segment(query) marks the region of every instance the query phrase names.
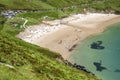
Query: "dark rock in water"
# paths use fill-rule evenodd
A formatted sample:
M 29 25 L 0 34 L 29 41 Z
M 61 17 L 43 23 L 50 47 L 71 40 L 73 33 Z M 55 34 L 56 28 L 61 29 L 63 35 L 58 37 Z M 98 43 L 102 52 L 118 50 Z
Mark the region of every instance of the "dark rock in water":
M 93 42 L 91 45 L 92 50 L 93 49 L 96 49 L 101 50 L 105 48 L 106 47 L 102 46 L 101 47 L 102 41 L 96 41 L 98 42 Z
M 64 62 L 65 64 L 73 67 L 79 70 L 80 70 L 84 71 L 93 75 L 96 75 L 94 74 L 88 70 L 87 70 L 85 66 L 82 66 L 75 63 L 73 64 L 67 60 L 64 60 Z
M 104 42 L 100 41 L 95 42 L 99 45 L 100 45 Z
M 91 45 L 91 46 L 92 49 L 96 49 L 101 50 L 105 48 L 104 46 L 98 46 L 95 44 L 96 45 Z
M 120 69 L 116 69 L 114 72 L 120 73 Z
M 79 69 L 84 69 L 85 67 L 80 65 L 74 64 L 73 63 L 73 67 L 75 67 Z
M 106 67 L 100 66 L 102 65 L 101 60 L 100 62 L 96 62 L 92 63 L 95 65 L 97 71 L 101 71 L 100 72 L 107 69 Z

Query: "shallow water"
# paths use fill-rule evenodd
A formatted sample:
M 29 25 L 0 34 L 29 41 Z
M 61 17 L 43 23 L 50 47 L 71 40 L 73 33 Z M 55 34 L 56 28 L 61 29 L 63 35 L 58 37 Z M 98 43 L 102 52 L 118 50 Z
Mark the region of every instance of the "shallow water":
M 103 80 L 120 80 L 120 23 L 119 23 L 112 25 L 102 33 L 98 35 L 94 36 L 91 37 L 83 41 L 76 49 L 71 56 L 70 59 L 72 62 L 85 66 L 86 68 L 95 74 L 95 75 Z M 97 41 L 101 41 L 103 42 L 101 46 L 103 46 L 106 48 L 101 50 L 96 49 L 92 49 L 91 46 L 92 43 Z M 101 60 L 101 66 L 107 68 L 106 70 L 98 71 L 97 72 L 96 67 L 93 63 L 95 62 L 100 63 Z

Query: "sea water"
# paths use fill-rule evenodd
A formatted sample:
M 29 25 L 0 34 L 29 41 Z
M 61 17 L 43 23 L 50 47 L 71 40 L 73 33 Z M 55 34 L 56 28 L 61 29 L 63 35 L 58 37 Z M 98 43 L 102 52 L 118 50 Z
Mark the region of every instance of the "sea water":
M 120 80 L 120 23 L 119 23 L 112 25 L 109 27 L 102 33 L 98 35 L 92 36 L 85 40 L 77 47 L 73 53 L 70 58 L 71 61 L 78 64 L 86 67 L 86 69 L 87 69 L 93 73 L 99 78 L 103 80 Z M 101 47 L 102 46 L 104 46 L 104 49 L 93 49 L 92 50 L 91 45 L 93 42 L 97 42 L 98 41 L 102 41 Z M 96 70 L 97 67 L 93 64 L 95 63 L 100 63 L 102 67 L 107 68 L 102 70 L 103 71 Z

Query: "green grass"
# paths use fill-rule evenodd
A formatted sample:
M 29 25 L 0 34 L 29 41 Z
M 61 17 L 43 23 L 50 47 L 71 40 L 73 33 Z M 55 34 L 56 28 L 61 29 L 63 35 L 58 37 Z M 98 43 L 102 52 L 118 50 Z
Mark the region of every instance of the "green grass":
M 30 25 L 34 23 L 32 23 L 32 19 L 35 20 L 41 20 L 41 18 L 47 15 L 47 17 L 48 15 L 50 20 L 53 19 L 62 18 L 60 17 L 66 16 L 61 12 L 47 12 L 43 13 L 23 13 L 18 15 L 12 19 L 7 19 L 7 20 L 2 17 L 1 16 L 1 20 L 4 20 L 5 22 L 2 26 L 2 28 L 0 34 L 0 63 L 3 63 L 11 65 L 15 67 L 15 69 L 11 69 L 7 67 L 0 64 L 0 80 L 89 80 L 98 80 L 97 78 L 82 71 L 78 70 L 75 69 L 60 62 L 56 61 L 56 58 L 61 58 L 61 55 L 57 53 L 51 51 L 47 49 L 43 48 L 37 46 L 23 41 L 15 37 L 16 34 L 23 30 L 20 26 L 24 21 L 21 20 L 20 17 L 25 17 L 23 18 L 29 19 L 29 21 L 27 25 Z M 18 23 L 19 25 L 15 27 L 12 26 L 11 23 Z M 51 14 L 54 13 L 55 13 L 55 15 Z
M 39 0 L 30 0 L 32 1 L 26 0 L 18 0 L 20 1 L 16 0 L 0 0 L 0 4 L 2 9 L 14 9 L 17 10 L 15 9 L 19 10 L 18 9 L 22 10 L 20 9 L 25 10 L 30 10 L 28 9 L 33 10 L 44 9 L 49 8 L 53 8 L 53 7 Z
M 44 16 L 48 16 L 48 19 L 46 20 L 52 20 L 64 17 L 65 15 L 66 17 L 66 14 L 58 10 L 54 11 L 42 12 L 32 12 L 19 14 L 15 17 L 21 17 L 25 18 L 29 20 L 29 21 L 28 25 L 29 23 L 31 26 L 32 23 L 33 22 L 33 24 L 40 23 L 38 22 L 42 21 Z M 32 21 L 33 19 L 34 21 Z M 35 20 L 36 20 L 37 21 L 35 21 Z M 30 24 L 30 23 L 31 23 L 31 24 Z
M 108 10 L 109 11 L 113 10 L 114 11 L 120 11 L 120 1 L 118 0 L 106 0 L 105 2 L 101 3 L 94 4 L 89 7 L 90 8 L 97 9 L 95 10 L 99 10 L 102 11 L 100 10 L 104 11 Z
M 1 31 L 4 32 L 13 36 L 17 35 L 20 31 L 23 31 L 23 28 L 20 28 L 21 24 L 22 26 L 24 22 L 25 21 L 20 18 L 22 17 L 28 20 L 27 25 L 26 23 L 27 26 L 31 25 L 40 24 L 43 19 L 44 16 L 48 16 L 47 20 L 52 20 L 60 18 L 67 16 L 66 14 L 60 11 L 56 10 L 56 11 L 42 12 L 34 12 L 24 13 L 16 15 L 13 19 L 7 19 L 5 22 L 4 27 L 5 28 Z M 18 24 L 15 28 L 13 25 L 14 23 Z M 1 26 L 1 30 L 3 27 L 4 26 Z
M 91 3 L 95 1 L 93 0 L 40 0 L 46 3 L 55 7 L 62 8 L 63 7 L 67 7 L 75 5 L 79 5 L 78 4 L 80 5 L 86 3 Z M 59 4 L 58 5 L 58 3 L 59 3 Z
M 17 10 L 38 10 L 45 9 L 62 8 L 74 5 L 77 5 L 78 7 L 74 9 L 67 9 L 67 10 L 63 12 L 59 10 L 56 10 L 44 12 L 30 12 L 18 14 L 12 19 L 6 19 L 1 16 L 0 17 L 0 63 L 3 63 L 11 65 L 15 67 L 15 69 L 11 69 L 7 67 L 0 64 L 0 80 L 98 80 L 97 78 L 91 75 L 80 70 L 77 70 L 60 62 L 56 61 L 56 58 L 61 58 L 61 55 L 57 53 L 51 51 L 47 49 L 43 48 L 37 46 L 23 41 L 15 37 L 18 33 L 24 30 L 25 29 L 19 27 L 25 22 L 19 17 L 22 17 L 26 19 L 28 19 L 28 21 L 27 25 L 30 25 L 39 24 L 44 16 L 48 16 L 48 19 L 46 20 L 52 20 L 65 17 L 72 13 L 78 13 L 82 11 L 84 7 L 85 8 L 89 9 L 91 8 L 97 10 L 103 11 L 108 10 L 119 11 L 120 9 L 120 4 L 119 0 L 106 0 L 105 2 L 101 3 L 92 4 L 90 3 L 97 2 L 97 0 L 30 0 L 32 1 L 26 0 L 0 0 L 0 11 L 3 10 L 10 10 L 8 9 Z M 15 27 L 11 24 L 15 23 L 19 24 Z M 85 5 L 81 7 L 82 4 L 88 4 L 90 5 Z
M 0 0 L 0 7 L 3 9 L 29 9 L 27 10 L 31 9 L 29 10 L 33 9 L 32 10 L 44 9 L 48 9 L 49 8 L 50 9 L 54 7 L 54 8 L 58 7 L 57 8 L 67 7 L 70 6 L 84 3 L 93 2 L 93 0 L 74 0 L 76 1 L 72 0 L 18 0 L 20 1 L 14 0 Z
M 3 63 L 11 65 L 15 67 L 15 69 L 10 69 L 4 66 L 0 65 L 0 75 L 1 73 L 0 78 L 2 80 L 48 80 L 46 79 L 51 80 L 88 80 L 86 79 L 93 80 L 99 80 L 94 77 L 82 71 L 74 69 L 66 65 L 55 60 L 56 58 L 61 57 L 58 53 L 52 52 L 46 49 L 42 48 L 39 47 L 25 42 L 21 40 L 2 32 L 0 36 L 0 62 Z
M 88 8 L 92 8 L 98 10 L 109 10 L 120 11 L 120 1 L 118 0 L 101 0 L 100 2 L 96 0 L 18 0 L 20 1 L 16 0 L 0 0 L 0 10 L 3 9 L 3 10 L 6 9 L 13 9 L 17 10 L 15 9 L 19 10 L 17 9 L 24 10 L 35 10 L 46 9 L 61 8 L 72 6 L 74 5 L 82 7 L 81 6 L 81 5 L 86 4 L 90 5 L 92 6 L 88 6 L 84 5 L 84 7 Z M 94 3 L 96 4 L 91 4 Z
M 1 16 L 0 17 L 0 32 L 3 28 L 4 24 L 6 20 L 6 19 Z

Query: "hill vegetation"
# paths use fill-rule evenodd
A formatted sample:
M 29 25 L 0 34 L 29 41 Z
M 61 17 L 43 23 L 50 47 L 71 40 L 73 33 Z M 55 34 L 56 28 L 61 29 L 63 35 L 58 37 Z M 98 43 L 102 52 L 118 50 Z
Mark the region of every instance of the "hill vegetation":
M 120 11 L 120 1 L 118 0 L 18 0 L 20 1 L 14 0 L 0 0 L 0 9 L 5 10 L 5 9 L 16 10 L 20 9 L 21 10 L 34 10 L 47 9 L 62 8 L 73 6 L 82 7 L 83 5 L 83 8 L 92 8 L 98 10 L 109 10 Z M 91 6 L 88 6 L 89 5 Z
M 61 54 L 60 56 L 59 54 L 48 50 L 49 49 L 42 48 L 37 46 L 23 41 L 15 37 L 19 32 L 24 30 L 24 29 L 19 27 L 25 22 L 20 18 L 22 17 L 28 20 L 28 23 L 25 25 L 28 25 L 39 24 L 42 20 L 44 16 L 48 16 L 47 20 L 51 20 L 65 17 L 72 13 L 77 13 L 82 12 L 84 8 L 88 9 L 89 10 L 91 9 L 103 11 L 109 10 L 107 11 L 114 11 L 119 12 L 120 10 L 120 4 L 119 0 L 72 0 L 0 0 L 0 11 L 11 10 L 26 10 L 29 12 L 17 14 L 14 18 L 10 19 L 7 19 L 1 16 L 0 17 L 0 75 L 0 80 L 98 80 L 97 78 L 87 73 L 80 70 L 77 70 L 71 67 L 57 61 L 56 62 L 56 58 L 61 58 Z M 71 8 L 64 10 L 62 10 L 62 9 L 73 6 L 76 8 Z M 39 10 L 41 10 L 38 12 L 30 12 L 28 11 Z M 50 9 L 50 11 L 40 11 L 43 10 L 48 10 L 46 9 Z M 14 23 L 18 24 L 17 26 L 13 26 Z M 13 68 L 9 67 L 12 66 Z
M 98 80 L 98 79 L 91 75 L 87 73 L 80 70 L 77 70 L 71 67 L 66 65 L 63 63 L 56 61 L 56 58 L 61 58 L 61 56 L 57 53 L 53 52 L 43 48 L 30 44 L 19 39 L 14 36 L 16 32 L 15 31 L 14 27 L 9 26 L 11 27 L 5 31 L 4 30 L 5 27 L 1 30 L 0 35 L 0 69 L 0 80 Z M 14 34 L 11 34 L 12 30 L 13 31 Z M 10 29 L 10 34 L 9 32 Z M 12 69 L 11 67 L 12 65 Z
M 108 11 L 108 12 L 112 11 L 116 12 L 120 12 L 120 1 L 118 0 L 105 0 L 104 2 L 100 3 L 98 3 L 90 5 L 90 8 L 94 8 L 95 10 Z
M 66 7 L 81 4 L 85 4 L 94 2 L 94 0 L 74 0 L 76 1 L 72 0 L 18 0 L 20 1 L 14 0 L 0 0 L 0 5 L 1 9 L 18 9 L 16 10 L 21 9 L 25 9 L 23 10 L 27 9 L 30 10 L 28 9 L 32 10 L 36 10 L 37 8 L 37 10 L 41 9 L 45 9 L 58 8 Z

